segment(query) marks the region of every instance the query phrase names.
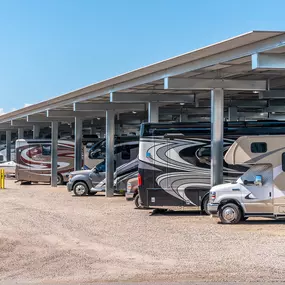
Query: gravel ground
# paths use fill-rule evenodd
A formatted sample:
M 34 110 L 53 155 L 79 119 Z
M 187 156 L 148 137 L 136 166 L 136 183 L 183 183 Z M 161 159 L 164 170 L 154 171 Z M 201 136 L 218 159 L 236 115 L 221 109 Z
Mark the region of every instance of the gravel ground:
M 225 225 L 217 224 L 217 220 L 197 213 L 175 213 L 151 215 L 150 210 L 135 210 L 132 202 L 127 202 L 123 197 L 105 198 L 102 194 L 91 197 L 74 197 L 62 186 L 57 188 L 41 185 L 31 185 L 21 186 L 11 181 L 7 181 L 7 189 L 0 191 L 0 284 L 24 283 L 33 284 L 82 284 L 120 281 L 122 285 L 128 282 L 141 281 L 172 282 L 176 281 L 251 282 L 285 281 L 285 248 L 284 243 L 285 231 L 284 222 L 261 219 L 252 219 L 243 224 L 235 225 Z

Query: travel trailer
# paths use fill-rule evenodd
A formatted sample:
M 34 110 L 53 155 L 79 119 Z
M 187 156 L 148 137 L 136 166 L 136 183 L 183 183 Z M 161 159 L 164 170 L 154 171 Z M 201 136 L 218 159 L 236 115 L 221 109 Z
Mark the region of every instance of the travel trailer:
M 51 140 L 39 139 L 32 139 L 30 140 L 20 139 L 16 141 L 16 165 L 15 176 L 18 181 L 33 182 L 41 182 L 50 183 L 51 177 Z M 58 143 L 58 171 L 57 180 L 58 184 L 62 184 L 68 180 L 68 176 L 70 172 L 74 170 L 74 143 L 69 141 L 59 140 Z
M 139 151 L 139 193 L 142 205 L 146 207 L 157 208 L 163 207 L 167 209 L 179 207 L 198 207 L 202 210 L 208 213 L 207 206 L 209 198 L 209 191 L 211 187 L 210 175 L 211 159 L 211 124 L 208 122 L 194 122 L 192 123 L 145 123 L 141 125 L 141 133 Z M 263 135 L 280 134 L 285 134 L 285 122 L 279 121 L 247 121 L 243 122 L 224 122 L 224 155 L 235 140 L 241 136 L 255 134 Z M 236 181 L 236 179 L 248 170 L 249 165 L 228 165 L 225 160 L 223 170 L 224 178 L 224 182 L 229 183 Z
M 68 191 L 73 191 L 75 195 L 79 196 L 88 195 L 86 194 L 92 195 L 105 190 L 106 183 L 105 178 L 105 165 L 106 143 L 106 139 L 90 148 L 89 158 L 95 161 L 101 160 L 102 161 L 93 168 L 89 170 L 73 171 L 75 172 L 70 173 L 70 178 L 67 187 Z M 138 175 L 138 157 L 139 137 L 115 137 L 114 158 L 114 187 L 116 193 L 125 193 L 127 186 L 127 181 L 132 178 Z
M 263 135 L 259 136 L 243 136 L 237 139 L 229 149 L 224 158 L 229 165 L 240 165 L 247 166 L 248 170 L 239 177 L 235 182 L 213 186 L 210 192 L 210 200 L 208 205 L 208 209 L 211 214 L 218 215 L 222 223 L 231 224 L 237 223 L 250 217 L 257 216 L 255 217 L 285 218 L 285 135 Z

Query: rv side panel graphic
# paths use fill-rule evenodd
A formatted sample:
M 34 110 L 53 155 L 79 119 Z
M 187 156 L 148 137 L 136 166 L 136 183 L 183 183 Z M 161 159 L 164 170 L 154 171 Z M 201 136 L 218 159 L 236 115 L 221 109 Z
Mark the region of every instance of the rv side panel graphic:
M 21 139 L 16 141 L 16 171 L 15 175 L 17 180 L 21 181 L 42 182 L 50 183 L 51 163 L 51 140 L 25 140 Z M 69 141 L 65 141 L 59 140 L 58 145 L 58 173 L 64 182 L 68 180 L 68 175 L 74 168 L 74 143 Z

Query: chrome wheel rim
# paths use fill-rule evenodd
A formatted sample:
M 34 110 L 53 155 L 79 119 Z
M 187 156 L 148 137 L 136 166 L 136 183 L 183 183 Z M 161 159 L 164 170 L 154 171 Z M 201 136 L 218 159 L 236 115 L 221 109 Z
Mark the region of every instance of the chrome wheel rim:
M 231 222 L 235 220 L 237 217 L 237 212 L 231 207 L 226 207 L 223 211 L 222 215 L 223 215 L 224 220 L 228 221 L 226 222 Z
M 85 187 L 82 185 L 77 185 L 75 189 L 77 194 L 79 195 L 83 195 L 85 192 Z

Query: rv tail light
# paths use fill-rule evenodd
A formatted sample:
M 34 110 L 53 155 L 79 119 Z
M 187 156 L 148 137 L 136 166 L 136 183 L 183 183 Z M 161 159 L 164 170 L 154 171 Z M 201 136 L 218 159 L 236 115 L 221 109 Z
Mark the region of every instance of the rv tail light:
M 142 186 L 142 178 L 140 174 L 138 174 L 138 186 Z

